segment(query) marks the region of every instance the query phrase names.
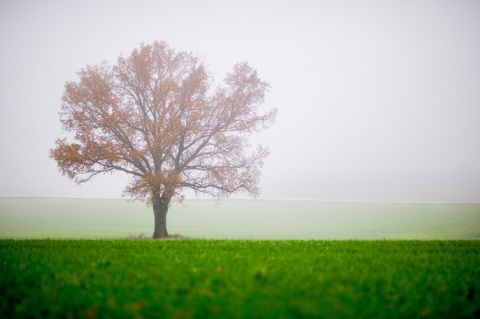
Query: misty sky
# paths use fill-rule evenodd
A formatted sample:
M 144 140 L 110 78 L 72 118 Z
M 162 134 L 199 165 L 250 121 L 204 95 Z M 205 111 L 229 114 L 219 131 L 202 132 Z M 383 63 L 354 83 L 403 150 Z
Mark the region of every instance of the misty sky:
M 80 68 L 107 60 L 114 63 L 120 53 L 127 55 L 142 42 L 165 41 L 175 50 L 190 51 L 202 57 L 217 81 L 221 80 L 236 62 L 247 61 L 272 87 L 262 108 L 266 110 L 275 107 L 279 110 L 277 121 L 269 131 L 254 137 L 253 142 L 268 145 L 271 153 L 263 168 L 261 198 L 310 199 L 349 201 L 432 202 L 480 202 L 480 1 L 228 1 L 40 1 L 0 0 L 0 196 L 120 197 L 126 180 L 123 174 L 106 175 L 82 186 L 77 186 L 57 171 L 56 163 L 47 156 L 56 138 L 63 136 L 58 118 L 65 81 L 75 80 Z

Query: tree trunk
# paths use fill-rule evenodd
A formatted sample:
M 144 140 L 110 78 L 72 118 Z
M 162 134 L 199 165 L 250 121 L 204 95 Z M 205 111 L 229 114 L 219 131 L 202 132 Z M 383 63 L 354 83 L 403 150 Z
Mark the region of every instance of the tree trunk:
M 153 237 L 154 239 L 159 238 L 164 238 L 168 237 L 167 227 L 166 222 L 166 216 L 168 211 L 169 205 L 170 200 L 160 200 L 155 204 L 153 205 L 154 217 L 154 230 Z

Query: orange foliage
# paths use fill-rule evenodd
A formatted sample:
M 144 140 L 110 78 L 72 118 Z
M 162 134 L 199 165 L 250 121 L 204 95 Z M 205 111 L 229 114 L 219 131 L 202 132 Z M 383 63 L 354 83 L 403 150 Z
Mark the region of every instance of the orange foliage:
M 155 42 L 151 45 L 142 45 L 127 57 L 120 56 L 115 66 L 105 63 L 98 66 L 87 66 L 78 73 L 79 81 L 66 83 L 61 107 L 60 120 L 65 130 L 74 133 L 74 142 L 70 143 L 65 139 L 58 139 L 49 156 L 56 160 L 61 172 L 79 183 L 86 182 L 97 174 L 115 171 L 122 171 L 132 176 L 125 190 L 125 194 L 138 198 L 146 198 L 154 203 L 159 200 L 169 202 L 172 197 L 182 199 L 182 190 L 186 188 L 218 198 L 225 197 L 234 192 L 244 191 L 254 196 L 258 195 L 259 170 L 268 151 L 260 146 L 252 154 L 247 154 L 247 135 L 264 129 L 275 120 L 276 109 L 261 115 L 257 110 L 269 85 L 257 76 L 257 72 L 246 63 L 237 64 L 224 80 L 224 85 L 211 89 L 212 79 L 202 62 L 196 57 L 186 52 L 176 52 L 162 42 Z

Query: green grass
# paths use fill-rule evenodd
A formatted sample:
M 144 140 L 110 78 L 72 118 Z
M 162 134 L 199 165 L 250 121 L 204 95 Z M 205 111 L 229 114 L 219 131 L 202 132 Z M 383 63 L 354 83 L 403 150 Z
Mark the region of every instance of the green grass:
M 97 240 L 0 240 L 0 313 L 9 318 L 234 318 L 471 318 L 480 316 L 480 241 L 255 241 L 233 240 L 165 240 L 161 241 Z

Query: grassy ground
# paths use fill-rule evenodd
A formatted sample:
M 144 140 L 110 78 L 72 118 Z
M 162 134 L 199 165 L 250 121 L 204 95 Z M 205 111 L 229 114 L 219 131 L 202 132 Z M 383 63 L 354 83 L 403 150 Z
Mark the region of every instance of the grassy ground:
M 196 238 L 253 239 L 480 239 L 480 204 L 407 204 L 351 203 L 311 201 L 261 200 L 226 200 L 217 205 L 211 200 L 186 200 L 184 204 L 174 203 L 167 214 L 169 233 Z M 0 238 L 15 238 L 19 239 L 32 238 L 127 238 L 129 234 L 133 235 L 143 233 L 149 236 L 153 234 L 153 210 L 140 202 L 129 203 L 123 200 L 39 198 L 0 198 Z
M 256 241 L 228 240 L 111 240 L 0 240 L 0 313 L 9 318 L 215 318 L 471 318 L 480 316 L 480 246 L 478 241 Z

